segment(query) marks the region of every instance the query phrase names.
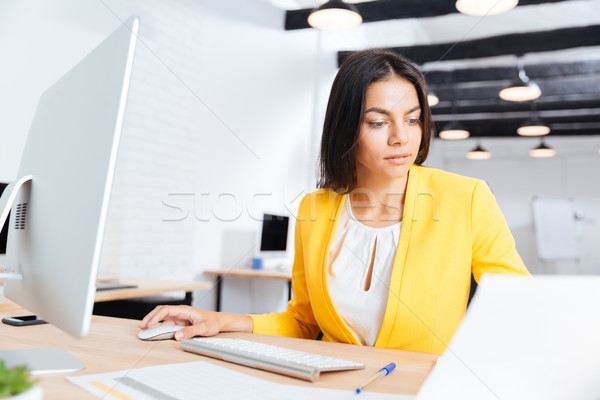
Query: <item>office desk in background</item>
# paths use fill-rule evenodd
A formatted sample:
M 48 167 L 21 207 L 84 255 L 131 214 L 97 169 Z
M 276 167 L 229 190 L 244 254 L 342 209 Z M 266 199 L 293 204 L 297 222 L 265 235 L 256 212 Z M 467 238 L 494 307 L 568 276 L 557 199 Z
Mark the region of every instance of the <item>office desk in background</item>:
M 119 277 L 117 283 L 127 285 L 137 285 L 133 288 L 128 288 L 104 290 L 97 291 L 95 299 L 94 314 L 99 315 L 135 319 L 141 319 L 158 305 L 192 305 L 192 292 L 196 290 L 203 290 L 212 288 L 212 284 L 208 282 L 196 281 L 182 281 L 162 280 L 154 278 L 131 278 Z M 98 282 L 106 282 L 106 277 L 100 277 Z M 185 297 L 182 298 L 181 294 L 172 292 L 185 292 Z
M 0 350 L 40 347 L 57 347 L 65 349 L 85 364 L 85 369 L 70 376 L 107 372 L 165 364 L 204 361 L 263 379 L 289 385 L 311 386 L 353 390 L 380 368 L 392 361 L 397 364 L 397 368 L 389 378 L 379 380 L 368 389 L 375 392 L 406 394 L 416 394 L 437 360 L 437 355 L 326 342 L 242 333 L 222 333 L 218 337 L 233 337 L 362 362 L 367 367 L 362 370 L 328 373 L 323 373 L 318 382 L 313 383 L 214 359 L 182 351 L 176 341 L 145 342 L 138 339 L 137 321 L 109 317 L 93 316 L 89 335 L 82 339 L 74 339 L 50 324 L 21 327 L 0 324 Z M 66 380 L 64 374 L 40 375 L 45 399 L 91 399 L 95 398 L 82 389 Z M 20 315 L 28 312 L 22 309 L 0 313 L 0 317 Z
M 263 269 L 239 268 L 238 269 L 224 270 L 205 270 L 202 274 L 216 277 L 215 281 L 216 293 L 216 311 L 221 311 L 221 306 L 222 282 L 225 277 L 231 277 L 255 279 L 259 278 L 264 279 L 271 279 L 287 281 L 288 291 L 288 300 L 290 300 L 292 296 L 292 270 L 272 269 Z
M 152 278 L 130 278 L 126 277 L 110 278 L 101 276 L 98 281 L 118 280 L 118 283 L 135 285 L 137 287 L 131 288 L 116 289 L 97 291 L 95 298 L 95 303 L 101 303 L 113 301 L 127 300 L 162 295 L 171 292 L 179 292 L 184 291 L 186 294 L 184 301 L 191 303 L 191 295 L 194 290 L 206 290 L 212 288 L 211 283 L 200 281 L 181 281 L 167 280 Z M 0 311 L 6 311 L 20 309 L 22 307 L 10 302 L 0 303 Z
M 137 278 L 117 277 L 118 283 L 135 285 L 135 288 L 114 289 L 99 291 L 96 293 L 95 300 L 96 303 L 100 302 L 120 300 L 161 295 L 169 292 L 184 291 L 187 295 L 196 290 L 205 290 L 213 287 L 210 283 L 202 281 L 179 281 L 150 278 Z M 99 281 L 107 281 L 111 279 L 104 277 L 100 277 Z

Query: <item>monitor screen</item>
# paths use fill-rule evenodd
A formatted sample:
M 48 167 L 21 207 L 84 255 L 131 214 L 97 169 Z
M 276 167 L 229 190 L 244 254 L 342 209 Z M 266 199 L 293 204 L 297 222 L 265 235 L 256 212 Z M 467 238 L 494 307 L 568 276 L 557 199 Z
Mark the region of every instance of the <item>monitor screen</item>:
M 285 252 L 287 247 L 288 230 L 289 222 L 289 217 L 270 214 L 264 214 L 261 234 L 260 249 L 261 252 Z
M 7 220 L 4 224 L 4 226 L 0 226 L 0 254 L 5 254 L 6 252 L 7 241 L 8 227 L 8 221 L 10 217 L 10 213 L 7 219 Z M 3 183 L 0 183 L 0 196 L 1 196 L 3 192 L 7 185 L 7 184 Z

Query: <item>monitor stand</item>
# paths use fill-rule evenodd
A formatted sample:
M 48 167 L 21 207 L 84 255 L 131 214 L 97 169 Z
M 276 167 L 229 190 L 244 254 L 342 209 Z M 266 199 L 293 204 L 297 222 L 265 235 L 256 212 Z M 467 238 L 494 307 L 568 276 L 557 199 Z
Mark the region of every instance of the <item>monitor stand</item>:
M 80 361 L 75 358 L 66 351 L 59 348 L 33 348 L 28 349 L 4 350 L 0 351 L 0 359 L 3 360 L 7 368 L 10 368 L 25 365 L 29 370 L 31 374 L 69 373 L 84 369 L 85 365 Z
M 78 371 L 84 369 L 85 365 L 71 355 L 65 350 L 57 348 L 35 348 L 29 349 L 4 350 L 0 351 L 0 360 L 3 360 L 7 368 L 25 365 L 29 370 L 31 374 L 66 373 Z M 0 198 L 0 227 L 3 226 L 12 207 L 19 191 L 24 185 L 32 181 L 32 176 L 28 175 L 8 185 Z M 22 278 L 20 271 L 8 268 L 3 271 L 0 269 L 0 279 L 8 279 L 21 280 Z

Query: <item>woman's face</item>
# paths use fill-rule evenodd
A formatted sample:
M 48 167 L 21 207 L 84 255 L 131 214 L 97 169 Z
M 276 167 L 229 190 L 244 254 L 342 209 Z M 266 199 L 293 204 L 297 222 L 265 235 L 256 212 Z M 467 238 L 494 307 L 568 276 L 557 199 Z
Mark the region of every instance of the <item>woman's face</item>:
M 387 179 L 406 178 L 410 167 L 414 162 L 418 153 L 422 136 L 421 109 L 415 87 L 409 81 L 394 76 L 389 79 L 378 81 L 370 85 L 367 89 L 365 101 L 365 111 L 359 132 L 355 155 L 358 184 L 368 184 L 364 179 Z

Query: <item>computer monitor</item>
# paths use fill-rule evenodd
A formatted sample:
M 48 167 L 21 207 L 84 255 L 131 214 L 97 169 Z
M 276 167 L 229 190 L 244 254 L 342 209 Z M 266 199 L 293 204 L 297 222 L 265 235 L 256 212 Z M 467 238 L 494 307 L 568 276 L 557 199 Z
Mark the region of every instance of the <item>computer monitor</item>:
M 0 226 L 0 255 L 5 254 L 6 252 L 7 241 L 8 229 L 8 224 L 6 223 L 2 226 Z M 0 197 L 7 185 L 6 183 L 0 183 Z
M 95 287 L 109 200 L 132 66 L 139 22 L 136 17 L 132 17 L 54 84 L 42 94 L 34 116 L 21 160 L 17 181 L 8 185 L 0 199 L 0 227 L 4 224 L 8 212 L 12 209 L 8 232 L 7 252 L 0 278 L 4 278 L 4 295 L 8 298 L 74 337 L 84 337 L 89 330 L 95 295 Z M 57 366 L 56 371 L 64 370 Z
M 260 257 L 264 260 L 263 265 L 267 267 L 272 266 L 272 264 L 277 264 L 274 266 L 279 266 L 285 259 L 287 255 L 287 246 L 289 222 L 289 217 L 285 216 L 270 214 L 264 214 L 263 217 L 260 241 Z M 273 261 L 270 259 L 276 259 Z

